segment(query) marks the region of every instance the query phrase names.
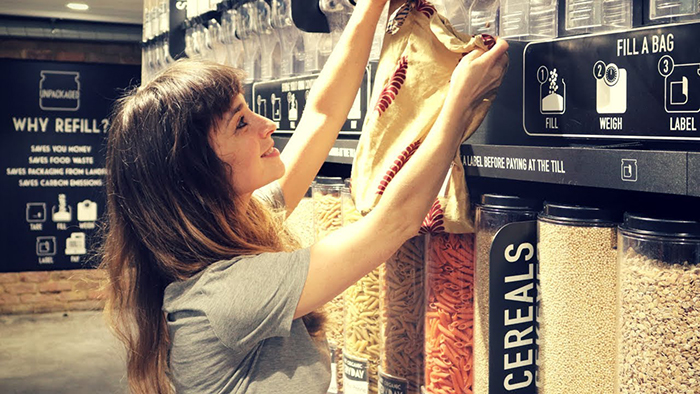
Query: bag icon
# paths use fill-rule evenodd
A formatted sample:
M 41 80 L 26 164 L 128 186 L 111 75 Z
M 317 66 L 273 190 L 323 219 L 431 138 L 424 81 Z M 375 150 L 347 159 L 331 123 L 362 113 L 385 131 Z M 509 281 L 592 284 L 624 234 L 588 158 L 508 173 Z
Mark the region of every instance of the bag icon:
M 86 199 L 78 204 L 77 211 L 77 215 L 78 221 L 84 222 L 89 221 L 97 221 L 97 205 L 95 202 Z

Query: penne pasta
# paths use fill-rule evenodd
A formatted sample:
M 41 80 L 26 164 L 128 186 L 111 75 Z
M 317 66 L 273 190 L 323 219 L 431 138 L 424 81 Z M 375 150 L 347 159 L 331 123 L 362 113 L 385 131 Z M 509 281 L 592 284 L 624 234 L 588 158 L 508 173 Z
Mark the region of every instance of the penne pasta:
M 379 337 L 380 327 L 379 318 L 379 274 L 380 268 L 377 268 L 349 287 L 344 294 L 345 307 L 344 326 L 344 352 L 353 358 L 367 360 L 368 368 L 369 393 L 376 394 L 378 390 L 378 371 L 380 354 Z M 362 216 L 356 209 L 348 190 L 343 188 L 342 199 L 342 217 L 344 226 L 360 220 Z
M 474 275 L 473 234 L 431 234 L 428 239 L 427 254 L 426 298 L 425 368 L 426 374 L 425 386 L 428 393 L 471 394 L 473 381 L 473 297 Z
M 340 190 L 342 185 L 324 184 L 312 185 L 312 197 L 314 204 L 314 235 L 315 241 L 320 240 L 333 231 L 341 227 L 342 222 L 341 199 Z M 343 333 L 344 317 L 344 303 L 343 294 L 336 297 L 331 301 L 324 305 L 323 309 L 327 317 L 326 324 L 326 333 L 330 346 L 335 349 L 333 362 L 337 364 L 337 371 L 336 376 L 338 387 L 338 392 L 342 392 L 343 355 L 344 341 Z
M 424 236 L 418 236 L 407 241 L 380 269 L 381 346 L 380 359 L 382 372 L 407 381 L 407 394 L 420 394 L 424 381 L 423 372 L 424 314 L 425 309 L 424 298 Z

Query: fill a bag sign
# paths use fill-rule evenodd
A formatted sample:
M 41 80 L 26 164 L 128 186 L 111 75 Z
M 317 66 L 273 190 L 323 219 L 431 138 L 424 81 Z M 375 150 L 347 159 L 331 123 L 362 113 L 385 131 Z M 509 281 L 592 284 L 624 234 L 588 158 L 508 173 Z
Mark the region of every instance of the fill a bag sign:
M 523 83 L 523 128 L 528 135 L 566 137 L 700 141 L 700 53 L 696 40 L 700 33 L 700 23 L 640 27 L 629 31 L 571 37 L 555 40 L 529 43 L 524 50 Z
M 0 93 L 0 139 L 0 186 L 3 191 L 4 224 L 0 229 L 0 239 L 5 253 L 0 265 L 0 272 L 84 268 L 90 265 L 98 241 L 97 230 L 100 218 L 105 213 L 104 186 L 105 144 L 109 129 L 109 117 L 112 104 L 122 91 L 138 81 L 140 66 L 72 63 L 2 59 L 0 63 L 0 73 L 3 77 L 3 89 Z

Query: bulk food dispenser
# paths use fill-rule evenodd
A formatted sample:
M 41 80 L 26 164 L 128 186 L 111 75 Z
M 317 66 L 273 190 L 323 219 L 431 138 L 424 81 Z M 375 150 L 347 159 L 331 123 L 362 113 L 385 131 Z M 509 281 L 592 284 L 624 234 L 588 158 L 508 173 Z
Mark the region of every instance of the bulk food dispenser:
M 345 290 L 344 295 L 344 318 L 343 365 L 346 372 L 343 377 L 343 387 L 345 393 L 360 392 L 378 394 L 378 376 L 380 356 L 380 286 L 379 277 L 381 268 L 378 267 Z M 356 208 L 350 192 L 351 180 L 347 179 L 341 193 L 342 198 L 341 205 L 343 226 L 351 225 L 363 217 Z
M 519 275 L 535 281 L 532 290 L 521 294 L 524 307 L 508 312 L 511 319 L 529 319 L 530 296 L 536 321 L 523 323 L 522 341 L 533 341 L 508 357 L 510 363 L 534 363 L 519 369 L 509 382 L 527 382 L 521 393 L 560 393 L 655 392 L 654 387 L 630 383 L 643 381 L 680 392 L 692 392 L 698 384 L 693 362 L 698 323 L 691 306 L 697 304 L 697 262 L 692 253 L 697 243 L 693 222 L 700 221 L 700 84 L 697 39 L 700 34 L 700 10 L 695 1 L 637 0 L 477 0 L 466 2 L 431 2 L 460 32 L 497 34 L 509 40 L 509 68 L 485 121 L 459 149 L 473 205 L 482 194 L 513 196 L 536 201 L 551 201 L 534 224 L 532 207 L 512 217 L 509 210 L 499 235 L 492 236 L 501 219 L 486 201 L 478 207 L 476 234 L 417 236 L 402 246 L 378 271 L 379 347 L 376 388 L 367 389 L 412 393 L 435 392 L 446 387 L 458 392 L 473 384 L 473 391 L 505 394 L 505 375 L 493 374 L 492 347 L 505 341 L 491 340 L 483 347 L 494 313 L 491 294 L 494 259 L 480 248 L 503 240 L 503 248 L 522 246 Z M 168 67 L 162 40 L 167 37 L 171 59 L 182 58 L 186 40 L 188 57 L 203 56 L 201 27 L 216 30 L 215 18 L 223 30 L 227 64 L 242 66 L 250 77 L 245 88 L 249 104 L 281 97 L 281 124 L 293 125 L 274 134 L 275 144 L 282 149 L 297 125 L 309 91 L 352 8 L 351 1 L 319 1 L 308 12 L 298 13 L 299 0 L 269 1 L 268 22 L 279 39 L 270 52 L 280 61 L 263 83 L 261 34 L 251 26 L 260 15 L 249 1 L 224 1 L 216 9 L 187 16 L 170 1 L 168 33 L 154 34 L 151 9 L 162 7 L 148 3 L 148 30 L 144 22 L 144 80 L 159 67 Z M 343 129 L 319 175 L 339 178 L 326 185 L 319 179 L 315 196 L 319 213 L 315 221 L 319 234 L 340 225 L 342 214 L 342 178 L 349 177 L 358 136 Z M 358 95 L 353 121 L 361 119 L 373 108 L 369 98 L 375 70 L 370 62 L 363 93 Z M 336 360 L 342 365 L 343 326 L 358 326 L 360 321 L 342 311 L 339 325 L 328 334 L 336 349 Z M 336 365 L 335 393 L 342 387 L 342 368 Z M 376 60 L 384 30 L 379 28 L 372 59 Z M 588 368 L 572 364 L 571 352 L 587 362 Z M 254 105 L 255 111 L 270 116 L 270 107 Z M 392 0 L 391 12 L 406 1 Z M 502 230 L 519 227 L 512 235 Z M 292 24 L 306 29 L 296 33 Z M 629 212 L 618 229 L 623 212 Z M 155 31 L 162 31 L 162 17 Z M 530 279 L 529 265 L 536 267 Z

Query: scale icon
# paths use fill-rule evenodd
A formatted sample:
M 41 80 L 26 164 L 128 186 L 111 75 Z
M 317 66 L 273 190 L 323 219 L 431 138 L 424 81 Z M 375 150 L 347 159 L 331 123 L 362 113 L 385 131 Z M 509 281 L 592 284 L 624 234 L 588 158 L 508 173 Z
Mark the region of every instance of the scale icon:
M 596 80 L 596 109 L 599 114 L 622 114 L 626 112 L 627 106 L 627 72 L 625 68 L 620 68 L 614 63 L 607 64 L 602 61 L 598 61 L 594 64 L 593 73 Z

